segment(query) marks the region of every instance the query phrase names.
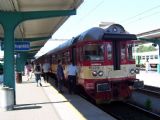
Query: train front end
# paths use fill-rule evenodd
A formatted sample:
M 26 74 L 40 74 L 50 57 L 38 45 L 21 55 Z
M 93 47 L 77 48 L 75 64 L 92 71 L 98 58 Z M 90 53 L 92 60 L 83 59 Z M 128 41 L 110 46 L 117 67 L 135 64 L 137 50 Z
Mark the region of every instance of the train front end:
M 94 41 L 90 39 L 91 40 L 86 40 L 80 43 L 78 47 L 78 52 L 79 56 L 77 57 L 78 61 L 79 72 L 78 77 L 78 85 L 79 83 L 83 87 L 85 91 L 91 98 L 95 100 L 96 103 L 102 103 L 114 101 L 122 101 L 128 99 L 131 95 L 133 90 L 139 88 L 143 87 L 143 82 L 136 79 L 136 74 L 138 74 L 140 70 L 136 68 L 135 61 L 132 56 L 133 50 L 133 40 L 135 40 L 136 39 L 134 35 L 130 34 L 124 34 L 124 28 L 122 31 L 122 26 L 116 25 L 112 26 L 109 26 L 111 27 L 106 30 L 111 31 L 115 33 L 112 33 L 105 32 L 102 38 Z M 112 29 L 117 29 L 116 33 L 115 31 Z

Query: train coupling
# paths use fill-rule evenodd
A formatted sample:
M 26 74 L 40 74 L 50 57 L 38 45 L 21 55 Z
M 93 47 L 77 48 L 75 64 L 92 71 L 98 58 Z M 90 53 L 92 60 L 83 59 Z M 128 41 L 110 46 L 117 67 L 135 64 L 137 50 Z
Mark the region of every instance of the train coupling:
M 144 82 L 137 79 L 137 80 L 134 81 L 133 85 L 133 89 L 139 89 L 144 88 Z

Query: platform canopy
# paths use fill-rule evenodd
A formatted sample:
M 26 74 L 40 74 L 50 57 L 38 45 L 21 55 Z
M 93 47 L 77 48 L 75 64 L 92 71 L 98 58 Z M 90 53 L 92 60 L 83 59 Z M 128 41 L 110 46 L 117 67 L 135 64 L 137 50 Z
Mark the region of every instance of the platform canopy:
M 26 51 L 30 54 L 34 54 L 34 56 L 47 41 L 60 27 L 67 19 L 71 14 L 72 13 L 68 13 L 68 15 L 64 16 L 41 19 L 29 20 L 23 22 L 18 25 L 15 30 L 14 37 L 16 41 L 29 41 L 30 43 L 30 47 L 31 47 L 29 51 Z M 39 11 L 62 10 L 76 10 L 80 5 L 83 1 L 84 0 L 0 0 L 0 11 L 19 12 L 35 12 Z M 3 42 L 4 36 L 4 31 L 2 26 L 0 24 L 0 37 Z
M 138 39 L 141 40 L 151 42 L 158 44 L 160 44 L 160 29 L 156 29 L 149 31 L 138 34 L 137 35 Z

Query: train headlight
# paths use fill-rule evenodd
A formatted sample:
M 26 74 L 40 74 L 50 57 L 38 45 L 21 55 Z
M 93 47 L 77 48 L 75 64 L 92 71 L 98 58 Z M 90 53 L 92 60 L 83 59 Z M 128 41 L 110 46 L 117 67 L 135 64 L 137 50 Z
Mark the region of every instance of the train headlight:
M 131 74 L 134 74 L 135 72 L 134 68 L 133 70 L 132 68 L 130 71 Z
M 103 76 L 104 72 L 103 74 L 103 71 L 99 71 L 98 74 L 99 76 Z
M 139 69 L 137 67 L 135 70 L 136 75 L 137 74 L 139 74 Z
M 92 74 L 93 76 L 97 76 L 97 71 L 93 71 Z

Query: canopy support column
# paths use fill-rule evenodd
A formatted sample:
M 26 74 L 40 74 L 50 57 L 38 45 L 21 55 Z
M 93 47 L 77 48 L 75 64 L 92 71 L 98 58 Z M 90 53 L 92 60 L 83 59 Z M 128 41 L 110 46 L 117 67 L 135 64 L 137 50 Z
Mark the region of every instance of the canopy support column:
M 4 42 L 4 85 L 9 87 L 15 89 L 15 82 L 14 77 L 15 79 L 14 66 L 14 33 L 15 25 L 11 24 L 6 24 L 2 27 L 4 27 L 4 35 L 5 33 L 4 37 L 5 35 Z

